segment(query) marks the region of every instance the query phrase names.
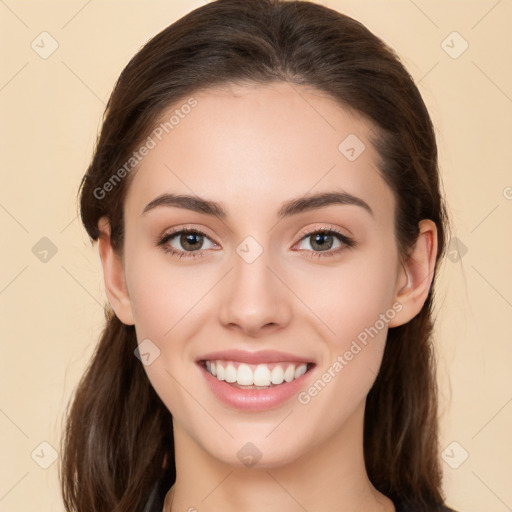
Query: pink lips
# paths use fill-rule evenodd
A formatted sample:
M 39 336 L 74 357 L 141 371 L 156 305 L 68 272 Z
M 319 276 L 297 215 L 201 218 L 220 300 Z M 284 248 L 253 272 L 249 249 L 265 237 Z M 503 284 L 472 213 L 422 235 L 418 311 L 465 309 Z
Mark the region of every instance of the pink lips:
M 271 351 L 250 352 L 237 350 L 228 350 L 206 354 L 196 360 L 201 371 L 210 389 L 217 398 L 225 404 L 236 409 L 253 412 L 267 410 L 278 407 L 305 388 L 306 381 L 310 379 L 313 372 L 311 367 L 317 366 L 311 360 L 281 352 Z M 206 370 L 204 364 L 206 360 L 214 361 L 221 360 L 242 362 L 248 364 L 279 363 L 279 362 L 308 363 L 308 370 L 305 374 L 290 382 L 285 382 L 272 388 L 252 389 L 242 389 L 235 387 L 224 381 L 220 381 Z
M 282 352 L 266 350 L 257 352 L 252 352 L 237 350 L 226 350 L 224 351 L 214 352 L 206 354 L 197 359 L 196 361 L 217 360 L 236 361 L 251 364 L 278 363 L 282 362 L 312 363 L 312 359 L 307 359 L 290 354 Z

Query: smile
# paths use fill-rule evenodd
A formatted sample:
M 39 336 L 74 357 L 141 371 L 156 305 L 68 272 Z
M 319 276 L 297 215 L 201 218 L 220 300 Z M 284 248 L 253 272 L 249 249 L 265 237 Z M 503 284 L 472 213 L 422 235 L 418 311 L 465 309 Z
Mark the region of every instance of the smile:
M 202 362 L 207 371 L 218 380 L 223 381 L 241 389 L 266 389 L 280 385 L 284 382 L 289 383 L 305 374 L 312 365 L 305 363 L 287 362 L 255 364 L 250 364 L 234 361 L 226 361 L 220 360 L 212 361 L 208 360 Z
M 253 353 L 242 351 L 230 350 L 207 354 L 196 360 L 197 365 L 205 379 L 208 388 L 215 398 L 228 407 L 248 412 L 266 411 L 280 407 L 288 402 L 305 388 L 315 376 L 316 363 L 302 357 L 274 351 L 264 351 Z

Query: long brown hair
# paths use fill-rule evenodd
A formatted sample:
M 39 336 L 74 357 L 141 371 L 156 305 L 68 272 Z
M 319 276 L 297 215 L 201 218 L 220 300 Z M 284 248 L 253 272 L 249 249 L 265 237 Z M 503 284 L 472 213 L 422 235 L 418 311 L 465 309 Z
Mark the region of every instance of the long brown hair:
M 123 248 L 123 202 L 132 174 L 119 172 L 152 130 L 165 109 L 210 86 L 232 83 L 265 83 L 281 81 L 314 87 L 372 122 L 379 134 L 374 142 L 380 157 L 380 172 L 396 196 L 395 235 L 401 258 L 406 259 L 417 237 L 419 220 L 433 219 L 438 229 L 438 249 L 434 278 L 444 251 L 448 223 L 440 187 L 436 143 L 432 122 L 416 85 L 392 49 L 358 22 L 334 10 L 306 1 L 262 0 L 217 0 L 194 10 L 156 35 L 134 56 L 122 72 L 109 99 L 95 151 L 80 188 L 80 217 L 93 243 L 99 238 L 98 221 L 104 215 L 110 220 L 112 245 L 121 255 Z M 137 342 L 134 327 L 124 325 L 107 306 L 106 323 L 95 352 L 66 413 L 66 426 L 62 441 L 60 472 L 63 498 L 67 511 L 85 512 L 142 511 L 151 487 L 162 477 L 171 485 L 176 480 L 171 414 L 155 392 L 134 352 Z M 369 478 L 376 488 L 394 501 L 407 500 L 420 511 L 433 510 L 444 503 L 438 443 L 438 421 L 435 360 L 432 348 L 433 284 L 421 312 L 405 325 L 389 329 L 381 370 L 367 398 L 364 432 L 364 455 Z

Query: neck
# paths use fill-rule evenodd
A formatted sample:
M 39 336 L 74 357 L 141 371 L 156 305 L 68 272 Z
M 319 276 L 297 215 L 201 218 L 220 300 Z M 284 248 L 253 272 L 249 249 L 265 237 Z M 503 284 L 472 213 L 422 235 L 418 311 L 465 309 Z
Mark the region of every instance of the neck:
M 316 446 L 299 458 L 278 467 L 244 467 L 228 465 L 212 457 L 189 436 L 178 424 L 174 424 L 175 456 L 177 480 L 165 499 L 164 512 L 175 512 L 179 510 L 210 512 L 221 510 L 228 512 L 243 510 L 265 510 L 269 512 L 284 512 L 300 510 L 322 510 L 326 512 L 354 512 L 362 510 L 369 512 L 395 512 L 391 501 L 375 489 L 369 480 L 365 469 L 362 438 L 364 411 L 364 404 L 350 419 L 341 431 L 333 435 L 326 443 Z

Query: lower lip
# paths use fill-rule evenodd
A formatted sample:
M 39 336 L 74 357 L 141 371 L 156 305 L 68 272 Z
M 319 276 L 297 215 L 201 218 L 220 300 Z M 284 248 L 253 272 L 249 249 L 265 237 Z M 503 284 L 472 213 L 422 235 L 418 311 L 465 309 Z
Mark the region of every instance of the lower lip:
M 241 410 L 250 411 L 261 411 L 271 409 L 279 406 L 298 393 L 304 386 L 305 382 L 309 377 L 312 372 L 313 368 L 309 369 L 305 374 L 294 380 L 288 383 L 284 383 L 271 388 L 261 389 L 242 389 L 234 387 L 224 381 L 219 380 L 211 374 L 200 364 L 199 365 L 211 390 L 220 401 L 230 406 Z

